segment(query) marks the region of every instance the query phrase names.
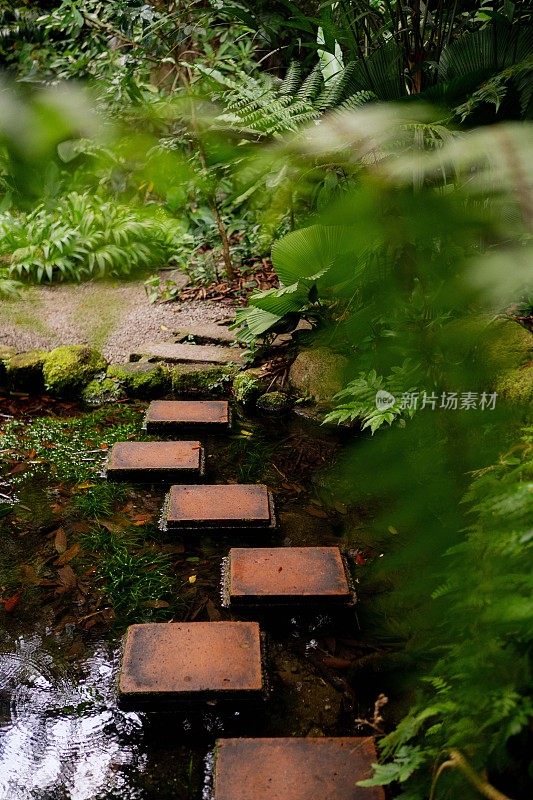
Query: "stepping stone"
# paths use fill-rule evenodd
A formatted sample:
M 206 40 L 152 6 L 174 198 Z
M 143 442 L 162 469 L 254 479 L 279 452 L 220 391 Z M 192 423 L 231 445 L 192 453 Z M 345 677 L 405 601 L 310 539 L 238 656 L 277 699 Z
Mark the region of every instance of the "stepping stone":
M 358 781 L 371 777 L 373 771 L 371 765 L 378 760 L 373 737 L 321 738 L 256 738 L 222 739 L 217 741 L 215 755 L 213 800 L 384 800 L 384 791 L 382 787 L 363 788 L 356 785 Z
M 211 345 L 178 344 L 166 342 L 155 342 L 143 344 L 141 352 L 130 354 L 130 360 L 135 361 L 143 357 L 158 360 L 182 363 L 201 363 L 224 364 L 233 363 L 244 364 L 243 355 L 246 351 L 236 348 Z
M 224 600 L 231 606 L 264 606 L 286 604 L 346 605 L 352 603 L 354 599 L 341 553 L 338 547 L 279 547 L 275 548 L 231 548 L 224 568 L 223 583 Z
M 250 530 L 274 528 L 276 523 L 272 496 L 265 485 L 218 484 L 214 485 L 171 485 L 163 511 L 163 529 L 171 531 L 193 529 L 197 530 L 230 529 Z
M 229 405 L 227 401 L 152 401 L 147 410 L 144 421 L 144 426 L 148 433 L 170 433 L 203 429 L 208 432 L 229 431 L 231 426 L 231 418 Z
M 174 441 L 172 442 L 120 442 L 113 445 L 109 453 L 104 472 L 106 478 L 110 481 L 153 482 L 161 481 L 168 483 L 189 478 L 197 479 L 204 474 L 204 451 L 199 441 Z
M 190 323 L 185 327 L 175 332 L 176 341 L 181 342 L 185 341 L 190 337 L 194 338 L 198 344 L 208 344 L 216 343 L 231 344 L 236 341 L 235 333 L 227 326 L 214 323 Z
M 121 704 L 131 708 L 147 708 L 156 710 L 164 705 L 185 703 L 261 698 L 264 687 L 262 669 L 260 628 L 256 622 L 195 622 L 191 623 L 153 623 L 132 625 L 126 631 L 118 687 Z

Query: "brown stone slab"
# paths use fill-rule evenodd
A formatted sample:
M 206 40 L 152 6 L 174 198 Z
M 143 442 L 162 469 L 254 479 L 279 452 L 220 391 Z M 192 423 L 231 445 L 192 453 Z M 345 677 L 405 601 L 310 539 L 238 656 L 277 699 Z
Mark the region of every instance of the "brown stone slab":
M 198 363 L 227 364 L 232 363 L 243 364 L 245 351 L 238 348 L 212 345 L 202 345 L 162 342 L 146 343 L 138 352 L 130 355 L 130 360 L 136 360 L 140 357 L 147 357 L 151 359 L 180 363 Z
M 120 442 L 113 445 L 109 453 L 105 471 L 108 480 L 138 481 L 142 482 L 161 481 L 170 482 L 187 478 L 197 478 L 203 475 L 204 469 L 204 457 L 202 445 L 197 441 L 174 441 L 172 442 Z
M 231 699 L 260 696 L 263 690 L 260 630 L 256 622 L 194 622 L 190 623 L 155 623 L 132 625 L 127 629 L 119 678 L 119 695 L 122 703 L 132 707 L 157 707 L 158 704 Z
M 361 788 L 355 784 L 359 781 L 372 776 L 372 765 L 377 759 L 374 741 L 371 737 L 350 737 L 322 738 L 220 739 L 217 743 L 214 777 L 214 791 L 213 800 L 385 800 L 382 787 Z
M 218 430 L 227 431 L 230 427 L 230 411 L 229 404 L 226 400 L 212 401 L 172 401 L 158 400 L 150 403 L 145 416 L 144 425 L 146 430 L 150 433 L 163 433 L 178 432 L 182 430 L 195 430 L 204 429 L 209 432 Z
M 256 528 L 273 527 L 275 522 L 272 499 L 267 487 L 263 485 L 217 484 L 215 485 L 175 485 L 170 488 L 164 512 L 165 527 L 170 530 L 197 528 Z
M 341 553 L 338 547 L 279 547 L 275 548 L 232 548 L 229 554 L 226 591 L 231 605 L 300 603 L 345 604 L 351 602 L 353 598 Z

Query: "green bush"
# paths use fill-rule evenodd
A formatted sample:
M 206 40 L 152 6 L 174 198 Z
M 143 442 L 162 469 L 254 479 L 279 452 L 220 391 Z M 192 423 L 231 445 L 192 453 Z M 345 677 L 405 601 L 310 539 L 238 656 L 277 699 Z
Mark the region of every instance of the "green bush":
M 100 197 L 72 192 L 58 201 L 52 210 L 42 204 L 30 213 L 24 214 L 5 213 L 0 216 L 0 257 L 6 265 L 8 276 L 39 283 L 72 280 L 77 281 L 108 277 L 125 277 L 149 268 L 157 268 L 167 264 L 176 248 L 176 230 L 169 220 L 148 218 L 134 208 L 117 204 L 111 200 L 103 201 Z

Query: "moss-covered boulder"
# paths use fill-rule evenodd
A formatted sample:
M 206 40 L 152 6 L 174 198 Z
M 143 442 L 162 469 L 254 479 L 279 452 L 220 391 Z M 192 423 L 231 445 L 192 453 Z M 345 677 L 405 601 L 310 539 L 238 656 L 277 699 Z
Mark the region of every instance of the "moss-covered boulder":
M 135 398 L 148 399 L 161 396 L 169 390 L 171 382 L 169 373 L 167 368 L 159 363 L 141 362 L 130 362 L 132 363 L 110 365 L 107 371 L 107 378 L 114 380 L 129 397 Z
M 254 369 L 249 369 L 237 373 L 233 379 L 232 388 L 232 392 L 236 400 L 244 405 L 248 405 L 254 402 L 258 396 L 266 390 L 267 386 L 266 380 L 260 375 L 260 370 Z
M 94 407 L 124 399 L 128 396 L 118 381 L 107 377 L 93 379 L 82 391 L 82 399 L 85 404 Z
M 179 364 L 170 368 L 173 395 L 188 395 L 208 398 L 227 395 L 234 378 L 238 371 L 238 367 L 231 365 L 189 364 Z
M 37 349 L 23 353 L 13 355 L 4 361 L 7 384 L 11 391 L 16 391 L 34 393 L 42 392 L 44 388 L 43 371 L 43 366 L 48 353 Z
M 271 414 L 278 414 L 286 412 L 292 407 L 293 403 L 290 397 L 286 393 L 278 391 L 273 391 L 261 395 L 258 399 L 256 405 L 259 410 Z
M 17 352 L 15 348 L 10 346 L 0 345 L 0 386 L 5 386 L 7 382 L 7 377 L 6 362 L 9 362 L 9 359 L 13 357 Z
M 289 384 L 296 394 L 314 399 L 318 403 L 326 404 L 330 403 L 333 396 L 343 388 L 347 380 L 348 359 L 341 355 L 336 354 L 323 347 L 301 351 L 291 366 L 289 374 Z
M 520 366 L 530 361 L 533 357 L 533 334 L 513 319 L 498 319 L 491 325 L 490 330 L 491 337 L 489 347 L 489 355 L 500 370 L 509 369 Z
M 45 386 L 48 391 L 59 396 L 69 396 L 79 394 L 84 387 L 97 375 L 105 371 L 107 363 L 102 354 L 85 345 L 70 345 L 56 348 L 49 353 L 45 360 L 43 370 Z
M 531 414 L 531 410 L 533 406 L 533 366 L 524 366 L 504 374 L 497 383 L 495 389 L 500 398 L 518 407 L 523 407 L 525 414 Z

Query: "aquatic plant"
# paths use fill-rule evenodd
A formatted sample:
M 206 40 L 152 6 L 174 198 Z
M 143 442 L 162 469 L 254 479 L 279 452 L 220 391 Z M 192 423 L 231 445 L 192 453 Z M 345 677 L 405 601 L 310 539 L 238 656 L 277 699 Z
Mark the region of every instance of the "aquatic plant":
M 96 478 L 102 466 L 108 446 L 116 442 L 140 435 L 141 410 L 122 406 L 118 408 L 103 408 L 82 416 L 67 418 L 44 417 L 35 419 L 30 422 L 9 421 L 0 432 L 0 464 L 13 484 L 20 484 L 40 476 L 49 475 L 54 479 L 77 484 Z
M 170 555 L 161 551 L 152 543 L 146 542 L 144 533 L 135 530 L 127 529 L 119 534 L 112 534 L 104 527 L 97 527 L 81 537 L 82 546 L 93 553 L 97 560 L 96 578 L 102 582 L 103 593 L 113 608 L 117 617 L 123 622 L 130 620 L 140 622 L 168 617 L 174 614 L 176 606 L 181 604 L 172 570 L 172 561 Z

